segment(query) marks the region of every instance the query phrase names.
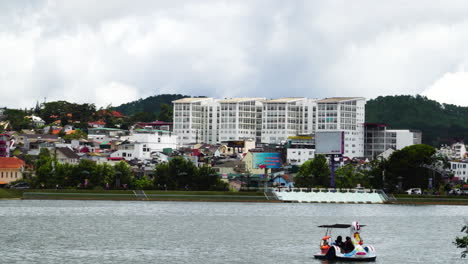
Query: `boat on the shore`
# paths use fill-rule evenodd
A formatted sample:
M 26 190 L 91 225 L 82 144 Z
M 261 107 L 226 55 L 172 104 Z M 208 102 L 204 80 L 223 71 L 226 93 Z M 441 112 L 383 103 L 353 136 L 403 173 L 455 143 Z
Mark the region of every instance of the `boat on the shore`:
M 322 259 L 346 261 L 375 261 L 377 256 L 374 247 L 370 245 L 365 245 L 360 235 L 360 231 L 361 227 L 358 222 L 353 222 L 351 225 L 347 224 L 321 225 L 320 228 L 326 228 L 325 236 L 321 239 L 320 248 L 320 253 L 314 255 L 314 257 L 318 259 Z M 341 229 L 349 228 L 350 232 L 350 241 L 347 241 L 344 245 L 339 245 L 335 243 L 331 243 L 332 239 L 331 231 L 336 228 Z

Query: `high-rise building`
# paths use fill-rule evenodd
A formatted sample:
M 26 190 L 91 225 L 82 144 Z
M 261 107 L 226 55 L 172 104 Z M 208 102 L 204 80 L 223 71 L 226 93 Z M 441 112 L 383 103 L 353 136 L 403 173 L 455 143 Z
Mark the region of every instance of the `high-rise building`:
M 289 137 L 301 134 L 312 134 L 315 130 L 315 122 L 316 100 L 304 98 L 282 98 L 278 99 L 265 100 L 263 103 L 261 138 L 261 143 L 276 144 L 285 143 Z
M 219 107 L 217 102 L 212 98 L 183 98 L 172 102 L 174 106 L 173 116 L 174 126 L 174 131 L 178 138 L 178 145 L 186 145 L 200 143 L 208 143 L 212 144 L 219 142 L 218 135 L 218 116 L 219 118 L 218 109 Z
M 235 98 L 233 99 L 224 99 L 218 101 L 219 105 L 219 141 L 242 140 L 247 140 L 251 139 L 255 140 L 261 136 L 261 119 L 262 103 L 265 98 Z
M 278 144 L 286 143 L 288 137 L 298 135 L 312 135 L 317 131 L 345 131 L 345 156 L 352 157 L 364 157 L 364 133 L 365 99 L 360 97 L 341 97 L 320 100 L 303 98 L 282 98 L 278 99 L 250 98 L 217 99 L 209 98 L 186 98 L 174 101 L 174 131 L 179 139 L 179 145 L 186 145 L 198 143 L 207 143 L 211 144 L 235 140 L 256 140 L 257 143 Z
M 359 97 L 337 97 L 318 100 L 317 103 L 317 119 L 316 130 L 317 132 L 336 131 L 344 131 L 344 153 L 343 155 L 351 158 L 356 157 L 364 157 L 364 131 L 365 109 L 365 98 Z

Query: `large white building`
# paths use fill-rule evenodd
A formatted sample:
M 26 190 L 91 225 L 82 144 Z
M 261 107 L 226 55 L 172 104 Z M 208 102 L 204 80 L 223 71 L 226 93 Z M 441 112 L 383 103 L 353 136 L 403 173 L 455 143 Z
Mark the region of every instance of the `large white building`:
M 361 97 L 341 97 L 320 100 L 301 98 L 282 98 L 278 99 L 250 98 L 217 99 L 209 98 L 186 98 L 173 101 L 174 107 L 174 131 L 179 138 L 179 145 L 185 145 L 203 143 L 213 144 L 233 140 L 254 139 L 257 143 L 278 144 L 285 143 L 288 137 L 303 134 L 313 134 L 317 131 L 345 131 L 345 156 L 352 157 L 364 157 L 364 133 L 365 99 Z
M 335 98 L 329 98 L 317 101 L 317 117 L 316 132 L 340 131 L 344 131 L 344 155 L 351 158 L 356 157 L 364 157 L 364 131 L 365 109 L 365 98 L 359 97 L 337 97 Z
M 289 137 L 301 134 L 311 134 L 315 132 L 316 100 L 304 98 L 282 98 L 278 99 L 267 100 L 263 101 L 262 123 L 261 130 L 261 143 L 276 144 L 285 143 Z
M 252 139 L 254 140 L 259 137 L 261 132 L 262 102 L 266 98 L 236 98 L 232 99 L 218 100 L 219 106 L 219 139 L 221 142 L 235 140 L 247 140 Z
M 174 125 L 174 132 L 178 137 L 179 145 L 185 145 L 201 143 L 208 143 L 212 144 L 219 142 L 218 133 L 218 128 L 219 124 L 218 117 L 218 112 L 219 104 L 212 98 L 185 98 L 173 101 L 174 107 L 173 115 Z

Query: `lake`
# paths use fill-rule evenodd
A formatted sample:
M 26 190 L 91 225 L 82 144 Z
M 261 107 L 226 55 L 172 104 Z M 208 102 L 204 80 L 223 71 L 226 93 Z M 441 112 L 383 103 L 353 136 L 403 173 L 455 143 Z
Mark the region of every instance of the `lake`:
M 460 250 L 451 243 L 457 235 L 461 236 L 460 228 L 468 221 L 468 207 L 460 206 L 425 205 L 331 204 L 234 203 L 119 201 L 11 200 L 0 200 L 0 218 L 2 229 L 0 236 L 2 242 L 1 263 L 201 263 L 328 263 L 313 258 L 313 254 L 318 252 L 318 245 L 325 231 L 316 226 L 324 224 L 359 222 L 363 226 L 361 234 L 365 243 L 375 246 L 378 255 L 376 263 L 468 263 L 467 259 L 460 259 Z M 334 231 L 334 235 L 349 235 L 348 229 Z

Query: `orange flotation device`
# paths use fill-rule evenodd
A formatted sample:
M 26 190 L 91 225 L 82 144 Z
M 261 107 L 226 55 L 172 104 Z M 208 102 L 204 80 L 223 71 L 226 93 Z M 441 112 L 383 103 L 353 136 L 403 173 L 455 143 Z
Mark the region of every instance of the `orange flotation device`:
M 322 251 L 322 253 L 326 253 L 330 247 L 327 240 L 330 239 L 330 236 L 326 236 L 324 237 L 323 237 L 321 241 L 320 248 Z

